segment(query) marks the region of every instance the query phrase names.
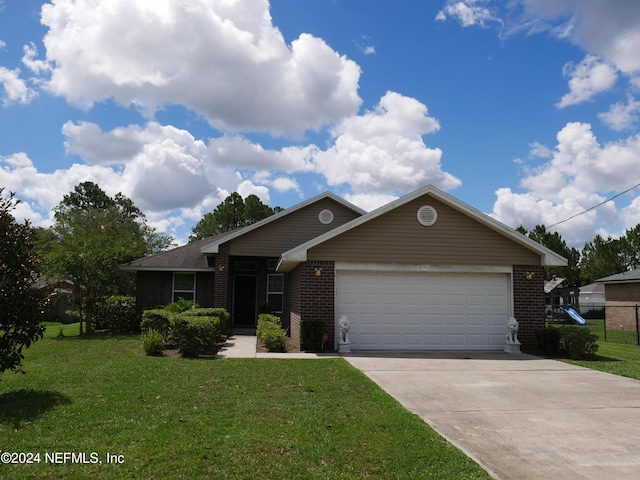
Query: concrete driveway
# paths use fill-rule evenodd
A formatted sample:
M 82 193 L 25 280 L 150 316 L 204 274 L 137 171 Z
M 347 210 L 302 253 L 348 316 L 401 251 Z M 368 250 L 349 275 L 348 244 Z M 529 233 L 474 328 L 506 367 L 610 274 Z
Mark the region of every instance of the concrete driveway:
M 418 415 L 443 436 L 475 460 L 495 478 L 513 480 L 538 479 L 542 480 L 579 479 L 640 479 L 640 381 L 630 379 L 523 354 L 508 354 L 501 352 L 454 352 L 400 353 L 368 352 L 345 354 L 344 358 L 364 373 L 408 409 Z

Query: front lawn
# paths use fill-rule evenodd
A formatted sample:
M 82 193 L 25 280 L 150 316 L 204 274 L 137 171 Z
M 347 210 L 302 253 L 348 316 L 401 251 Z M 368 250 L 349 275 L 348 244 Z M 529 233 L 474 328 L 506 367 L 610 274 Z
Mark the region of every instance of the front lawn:
M 52 326 L 46 337 L 26 351 L 25 375 L 5 373 L 0 376 L 0 451 L 26 454 L 14 459 L 35 461 L 27 465 L 0 464 L 0 479 L 42 478 L 143 478 L 147 479 L 294 478 L 352 479 L 357 478 L 453 478 L 457 479 L 490 478 L 478 465 L 432 431 L 421 419 L 407 411 L 360 372 L 341 359 L 305 360 L 255 359 L 193 360 L 144 356 L 138 336 L 68 337 L 56 338 L 59 328 Z
M 640 380 L 640 347 L 636 345 L 598 341 L 599 346 L 597 354 L 594 358 L 586 360 L 563 360 L 563 361 L 593 369 Z

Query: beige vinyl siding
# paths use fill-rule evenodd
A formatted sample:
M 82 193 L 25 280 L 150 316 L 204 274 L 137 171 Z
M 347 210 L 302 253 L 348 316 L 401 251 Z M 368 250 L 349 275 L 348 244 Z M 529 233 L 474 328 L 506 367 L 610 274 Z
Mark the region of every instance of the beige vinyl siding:
M 230 241 L 230 254 L 238 256 L 251 256 L 278 257 L 284 252 L 358 217 L 358 213 L 329 198 L 325 198 L 308 206 L 283 217 L 277 221 L 269 223 Z M 327 225 L 320 222 L 318 215 L 324 209 L 332 210 L 334 217 L 333 222 Z
M 308 253 L 308 260 L 332 260 L 338 262 L 359 262 L 419 264 L 478 265 L 512 265 L 517 264 L 540 265 L 540 256 L 472 218 L 427 194 L 310 249 Z M 417 209 L 423 205 L 432 205 L 437 211 L 437 221 L 433 226 L 424 227 L 417 220 Z

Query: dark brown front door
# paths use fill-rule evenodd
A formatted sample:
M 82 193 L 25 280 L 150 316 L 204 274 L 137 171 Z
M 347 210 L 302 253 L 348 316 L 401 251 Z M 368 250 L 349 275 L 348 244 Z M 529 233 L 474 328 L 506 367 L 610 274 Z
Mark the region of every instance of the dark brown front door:
M 233 326 L 255 326 L 257 321 L 256 296 L 256 276 L 236 275 L 234 281 Z

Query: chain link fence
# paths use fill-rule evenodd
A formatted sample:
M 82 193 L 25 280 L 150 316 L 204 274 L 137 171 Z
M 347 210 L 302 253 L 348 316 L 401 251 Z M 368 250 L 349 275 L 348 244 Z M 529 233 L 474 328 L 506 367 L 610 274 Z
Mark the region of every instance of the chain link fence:
M 580 309 L 582 315 L 587 321 L 587 325 L 593 333 L 597 335 L 601 341 L 616 343 L 627 344 L 640 345 L 640 306 L 637 304 L 626 303 L 624 304 L 608 304 L 604 307 L 596 308 L 589 308 L 589 306 L 581 304 Z

